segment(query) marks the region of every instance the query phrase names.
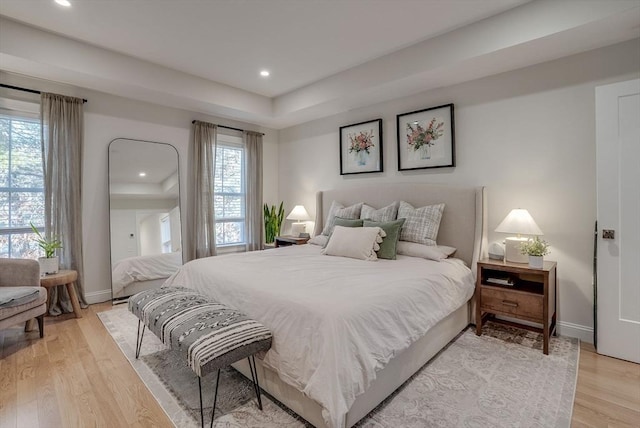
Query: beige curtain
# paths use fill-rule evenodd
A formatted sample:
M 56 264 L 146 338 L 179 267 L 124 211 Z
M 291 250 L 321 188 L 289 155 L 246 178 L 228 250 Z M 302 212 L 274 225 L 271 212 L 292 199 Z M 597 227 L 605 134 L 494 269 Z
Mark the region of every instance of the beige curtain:
M 216 239 L 214 201 L 214 183 L 216 148 L 217 126 L 206 122 L 194 121 L 192 128 L 192 139 L 189 154 L 189 185 L 188 200 L 189 212 L 187 225 L 188 241 L 186 256 L 187 261 L 199 258 L 212 256 L 216 255 Z
M 254 132 L 246 131 L 243 134 L 246 157 L 247 173 L 246 181 L 247 185 L 246 194 L 246 225 L 247 251 L 251 251 L 264 249 L 263 228 L 263 157 L 262 134 Z
M 86 307 L 86 302 L 83 284 L 82 225 L 82 196 L 81 192 L 83 141 L 83 99 L 47 93 L 41 93 L 41 118 L 43 161 L 45 184 L 45 233 L 47 237 L 55 236 L 61 241 L 63 249 L 57 251 L 61 269 L 69 269 L 77 271 L 78 275 L 76 290 L 82 307 Z M 52 289 L 50 315 L 58 315 L 62 312 L 74 312 L 65 287 L 57 287 Z

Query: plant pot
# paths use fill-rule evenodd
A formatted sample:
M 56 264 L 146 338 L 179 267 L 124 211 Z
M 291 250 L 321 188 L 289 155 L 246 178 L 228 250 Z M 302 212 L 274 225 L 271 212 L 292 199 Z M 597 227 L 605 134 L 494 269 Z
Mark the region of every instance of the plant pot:
M 538 269 L 542 269 L 543 267 L 543 261 L 544 257 L 542 256 L 535 256 L 529 255 L 529 267 Z
M 38 258 L 38 262 L 40 266 L 40 272 L 41 276 L 48 274 L 54 274 L 58 272 L 59 268 L 59 260 L 57 256 L 49 258 L 43 257 Z

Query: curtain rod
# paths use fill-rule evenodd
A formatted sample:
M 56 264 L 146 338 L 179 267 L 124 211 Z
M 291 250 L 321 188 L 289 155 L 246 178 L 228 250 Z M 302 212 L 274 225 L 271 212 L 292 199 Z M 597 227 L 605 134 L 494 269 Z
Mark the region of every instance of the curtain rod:
M 215 125 L 221 128 L 229 129 L 241 132 L 245 132 L 245 130 L 238 128 L 228 126 L 220 125 Z M 192 124 L 194 124 L 196 121 L 197 120 L 192 120 Z M 264 136 L 266 134 L 262 133 L 259 133 L 259 134 Z M 252 132 L 256 132 L 254 131 L 249 131 Z
M 4 84 L 0 84 L 0 87 L 26 92 L 36 94 L 41 94 L 41 91 L 30 89 L 15 86 Z M 83 103 L 87 103 L 87 99 L 82 99 Z

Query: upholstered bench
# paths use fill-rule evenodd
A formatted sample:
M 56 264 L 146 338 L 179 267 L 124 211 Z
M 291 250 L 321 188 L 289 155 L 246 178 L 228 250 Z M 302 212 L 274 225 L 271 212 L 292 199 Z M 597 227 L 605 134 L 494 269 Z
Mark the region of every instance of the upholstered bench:
M 244 358 L 248 359 L 259 408 L 262 410 L 261 399 L 254 354 L 258 352 L 267 350 L 271 347 L 272 333 L 261 324 L 249 318 L 242 313 L 206 297 L 193 290 L 180 287 L 167 287 L 141 292 L 129 298 L 129 310 L 139 318 L 136 348 L 136 359 L 139 355 L 146 326 L 166 345 L 184 355 L 188 364 L 198 377 L 201 418 L 201 423 L 204 427 L 204 417 L 202 403 L 201 377 L 217 369 L 216 387 L 211 418 L 211 427 L 214 419 L 220 373 L 220 369 Z

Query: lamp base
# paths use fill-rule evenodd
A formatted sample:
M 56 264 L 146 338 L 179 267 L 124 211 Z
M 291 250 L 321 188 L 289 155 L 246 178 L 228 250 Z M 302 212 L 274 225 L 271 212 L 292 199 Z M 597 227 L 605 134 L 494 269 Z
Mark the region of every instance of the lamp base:
M 528 256 L 521 253 L 520 248 L 521 244 L 528 241 L 528 238 L 524 237 L 510 237 L 505 239 L 505 261 L 515 263 L 528 263 Z
M 291 235 L 297 237 L 302 233 L 306 233 L 306 224 L 302 222 L 295 222 L 292 224 Z

